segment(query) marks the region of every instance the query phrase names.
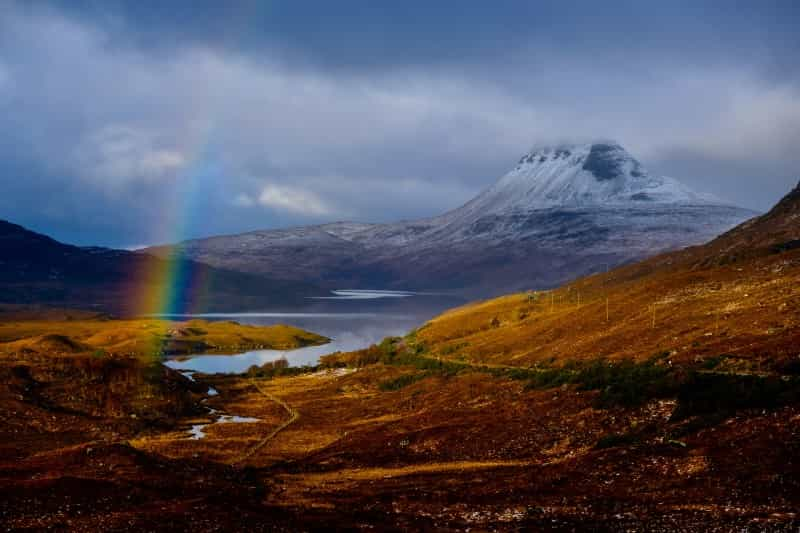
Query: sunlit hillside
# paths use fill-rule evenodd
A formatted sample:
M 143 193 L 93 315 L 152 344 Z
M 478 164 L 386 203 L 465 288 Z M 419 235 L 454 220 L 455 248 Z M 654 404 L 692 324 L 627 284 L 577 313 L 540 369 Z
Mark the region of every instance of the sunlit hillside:
M 587 277 L 553 291 L 522 293 L 460 307 L 432 320 L 418 331 L 417 337 L 434 355 L 447 359 L 525 367 L 594 358 L 646 360 L 656 354 L 667 353 L 671 362 L 688 363 L 724 357 L 726 367 L 765 371 L 798 366 L 800 339 L 800 222 L 800 190 L 796 190 L 768 214 L 747 223 L 708 244 L 661 256 L 604 274 Z

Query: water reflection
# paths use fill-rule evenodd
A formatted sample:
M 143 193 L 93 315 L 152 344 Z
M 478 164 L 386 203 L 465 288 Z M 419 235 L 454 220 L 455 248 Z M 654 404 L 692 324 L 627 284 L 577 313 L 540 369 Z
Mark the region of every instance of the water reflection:
M 291 366 L 315 365 L 321 356 L 338 351 L 351 351 L 369 346 L 388 336 L 400 336 L 411 330 L 417 324 L 411 316 L 404 319 L 380 317 L 361 318 L 344 321 L 337 317 L 329 321 L 318 321 L 313 325 L 293 322 L 294 325 L 328 336 L 333 340 L 329 344 L 318 346 L 312 346 L 291 350 L 256 350 L 237 355 L 200 355 L 188 358 L 170 359 L 164 364 L 178 370 L 192 370 L 204 373 L 240 373 L 246 371 L 252 365 L 260 365 L 285 357 Z
M 289 351 L 273 350 L 258 350 L 236 355 L 202 355 L 170 359 L 164 364 L 178 370 L 192 370 L 205 373 L 242 373 L 252 366 L 286 358 L 291 366 L 313 365 L 317 363 L 320 356 L 339 351 L 351 351 L 367 347 L 389 336 L 402 336 L 447 308 L 460 304 L 461 300 L 448 296 L 407 292 L 408 297 L 375 298 L 369 301 L 346 298 L 315 303 L 308 307 L 288 312 L 276 311 L 241 313 L 210 313 L 194 315 L 169 315 L 176 319 L 199 318 L 211 320 L 232 320 L 253 325 L 290 324 L 328 337 L 333 340 L 326 345 L 306 347 Z
M 416 293 L 408 291 L 373 290 L 366 290 L 349 289 L 345 290 L 335 290 L 331 291 L 334 296 L 322 296 L 312 297 L 309 299 L 322 300 L 366 300 L 388 298 L 406 298 L 414 296 Z

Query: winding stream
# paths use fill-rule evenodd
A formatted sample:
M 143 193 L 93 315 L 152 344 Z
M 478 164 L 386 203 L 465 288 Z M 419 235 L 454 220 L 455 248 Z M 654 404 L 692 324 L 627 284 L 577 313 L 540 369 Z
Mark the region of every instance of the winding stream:
M 191 315 L 169 315 L 165 317 L 181 320 L 195 318 L 210 320 L 234 320 L 241 323 L 257 325 L 288 324 L 329 337 L 331 342 L 318 346 L 311 346 L 290 350 L 256 350 L 233 355 L 202 354 L 169 358 L 164 363 L 193 381 L 195 373 L 213 374 L 218 373 L 239 374 L 247 371 L 250 367 L 285 358 L 291 366 L 316 365 L 321 356 L 339 351 L 352 351 L 368 347 L 389 336 L 402 336 L 447 308 L 459 304 L 461 300 L 434 294 L 422 294 L 405 291 L 336 290 L 330 296 L 317 298 L 308 309 L 286 311 L 227 313 L 211 313 Z M 209 414 L 214 420 L 210 422 L 192 425 L 188 430 L 190 440 L 206 439 L 206 428 L 214 424 L 259 422 L 259 419 L 222 413 L 209 407 Z M 219 393 L 211 387 L 206 395 L 214 396 Z

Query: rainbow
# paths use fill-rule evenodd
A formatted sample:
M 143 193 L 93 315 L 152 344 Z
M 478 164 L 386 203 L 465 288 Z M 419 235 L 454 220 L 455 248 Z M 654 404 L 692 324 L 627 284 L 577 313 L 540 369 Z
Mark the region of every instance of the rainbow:
M 136 315 L 169 315 L 194 313 L 203 309 L 208 299 L 210 278 L 207 267 L 173 254 L 166 258 L 144 258 L 134 288 L 134 307 Z
M 163 257 L 142 256 L 133 277 L 132 299 L 135 315 L 168 315 L 198 312 L 207 303 L 212 280 L 208 266 L 183 258 L 179 252 Z M 208 156 L 208 150 L 204 150 L 176 181 L 175 186 L 170 193 L 174 195 L 172 205 L 177 207 L 164 215 L 157 226 L 158 233 L 153 240 L 163 243 L 175 243 L 190 238 L 190 225 L 198 213 L 207 212 L 205 204 L 219 172 Z
M 199 112 L 189 137 L 183 145 L 190 148 L 185 169 L 172 190 L 174 210 L 164 214 L 164 219 L 158 223 L 158 232 L 152 237 L 151 242 L 166 243 L 176 243 L 191 238 L 190 229 L 194 220 L 203 214 L 213 215 L 211 207 L 207 204 L 223 174 L 211 155 L 217 119 L 225 110 L 208 108 L 208 102 L 198 102 L 192 107 Z M 183 259 L 178 253 L 162 259 L 155 259 L 144 256 L 133 281 L 131 302 L 137 315 L 165 315 L 198 312 L 207 302 L 213 280 L 207 266 Z M 238 40 L 247 35 L 244 26 L 256 24 L 272 16 L 273 3 L 250 0 L 237 4 L 237 8 L 227 8 L 224 35 L 227 40 Z M 193 94 L 186 94 L 190 100 Z

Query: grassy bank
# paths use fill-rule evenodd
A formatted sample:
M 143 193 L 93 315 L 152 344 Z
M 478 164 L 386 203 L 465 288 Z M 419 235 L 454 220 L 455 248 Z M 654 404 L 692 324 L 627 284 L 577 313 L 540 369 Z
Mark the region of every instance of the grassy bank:
M 116 320 L 104 318 L 81 318 L 68 320 L 63 319 L 49 320 L 4 320 L 0 325 L 0 354 L 8 357 L 53 356 L 88 354 L 98 357 L 125 357 L 154 358 L 166 355 L 185 355 L 202 352 L 209 353 L 229 354 L 258 349 L 291 349 L 329 342 L 327 338 L 295 327 L 284 325 L 259 326 L 245 325 L 230 321 L 218 322 L 195 320 L 181 322 L 153 319 Z

